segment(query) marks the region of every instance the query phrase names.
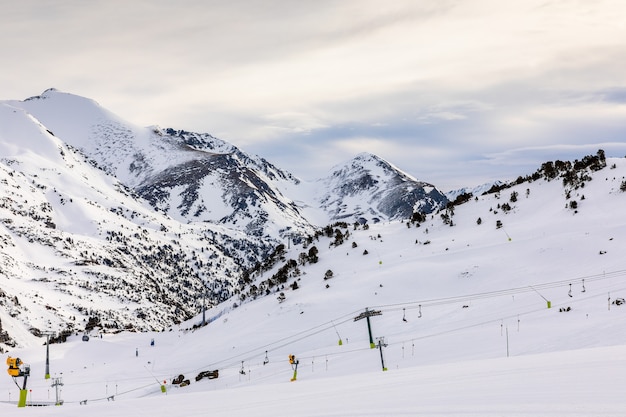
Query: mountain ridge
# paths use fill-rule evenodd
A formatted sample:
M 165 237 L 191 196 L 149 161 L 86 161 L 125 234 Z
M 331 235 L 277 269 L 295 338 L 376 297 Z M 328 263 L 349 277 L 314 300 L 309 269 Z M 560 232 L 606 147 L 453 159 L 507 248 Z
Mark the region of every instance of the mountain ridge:
M 301 215 L 298 204 L 284 192 L 295 187 L 307 188 L 300 179 L 259 157 L 246 154 L 235 146 L 210 135 L 155 127 L 142 128 L 129 123 L 98 105 L 96 101 L 49 88 L 42 95 L 32 97 L 22 102 L 11 102 L 16 106 L 20 105 L 61 138 L 90 157 L 107 172 L 114 175 L 149 201 L 154 207 L 165 211 L 170 215 L 186 221 L 208 221 L 220 223 L 262 236 L 273 230 L 271 237 L 280 238 L 280 230 L 295 229 L 310 234 L 313 225 Z M 420 208 L 430 212 L 446 203 L 443 194 L 433 197 L 425 193 L 418 193 L 404 202 L 399 195 L 374 196 L 366 193 L 378 193 L 382 190 L 359 187 L 366 205 L 375 200 L 380 205 L 367 215 L 389 219 L 409 214 L 421 197 L 427 200 Z M 340 209 L 345 192 L 341 198 L 326 206 L 328 194 L 319 196 L 316 200 L 302 202 L 306 207 L 315 207 L 318 203 L 327 217 L 324 225 L 351 215 Z M 206 202 L 199 201 L 197 197 L 204 193 L 210 194 L 220 187 L 223 206 L 221 212 L 236 211 L 236 216 L 209 216 Z M 412 192 L 423 184 L 386 162 L 387 175 L 396 174 L 396 182 L 412 182 L 416 185 L 403 190 Z M 275 212 L 264 222 L 249 221 L 255 215 L 244 211 L 244 207 L 254 207 L 255 212 Z M 173 172 L 194 172 L 193 180 L 177 182 Z M 363 172 L 365 162 L 361 154 L 345 164 L 359 163 Z M 365 214 L 358 209 L 352 209 L 353 217 Z M 380 160 L 369 158 L 369 164 L 380 164 Z M 337 191 L 347 187 L 333 184 Z M 385 183 L 401 190 L 398 184 Z M 243 178 L 238 178 L 233 172 L 240 172 Z M 311 195 L 307 190 L 299 195 Z M 337 173 L 333 172 L 328 177 L 336 177 Z M 316 181 L 329 182 L 329 178 Z M 216 197 L 212 205 L 220 202 Z M 73 118 L 79 114 L 79 121 Z
M 397 211 L 384 211 L 379 202 L 391 202 L 383 181 L 374 188 L 352 188 L 346 207 L 352 205 L 360 210 L 329 212 L 314 200 L 324 182 L 306 183 L 259 157 L 250 155 L 213 136 L 179 130 L 135 126 L 98 105 L 94 100 L 51 89 L 23 101 L 0 101 L 0 149 L 4 150 L 0 164 L 0 234 L 3 243 L 0 252 L 4 266 L 0 270 L 0 323 L 7 334 L 5 345 L 28 342 L 47 329 L 61 334 L 86 330 L 96 325 L 110 332 L 156 330 L 192 317 L 204 306 L 213 306 L 235 295 L 242 271 L 264 261 L 280 243 L 296 244 L 337 218 L 356 222 L 363 216 L 387 220 L 398 216 Z M 385 176 L 422 186 L 388 165 Z M 36 295 L 42 286 L 52 288 L 59 300 L 41 300 Z M 415 200 L 398 202 L 410 211 L 415 207 Z

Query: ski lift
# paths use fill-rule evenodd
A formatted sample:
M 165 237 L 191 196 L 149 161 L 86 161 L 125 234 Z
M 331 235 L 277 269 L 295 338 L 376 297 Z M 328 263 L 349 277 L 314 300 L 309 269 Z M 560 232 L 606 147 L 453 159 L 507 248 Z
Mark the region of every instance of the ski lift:
M 422 316 L 421 305 L 422 304 L 418 305 L 418 318 L 421 318 Z
M 405 310 L 407 309 L 403 308 L 403 319 L 402 317 L 403 322 L 407 322 L 406 316 L 406 312 Z
M 89 341 L 89 336 L 86 334 L 85 333 L 82 337 L 82 341 L 87 342 Z
M 265 353 L 265 357 L 263 363 L 263 365 L 267 365 L 265 364 L 269 363 L 268 352 L 266 349 Z
M 570 282 L 569 287 L 568 296 L 571 297 L 573 297 L 572 292 L 571 285 L 572 285 Z
M 244 361 L 242 361 L 241 364 L 241 368 L 239 373 L 242 375 L 246 375 L 246 373 L 244 367 Z
M 584 279 L 582 279 L 582 291 L 580 292 L 584 292 L 582 293 L 586 292 L 585 284 L 584 283 Z

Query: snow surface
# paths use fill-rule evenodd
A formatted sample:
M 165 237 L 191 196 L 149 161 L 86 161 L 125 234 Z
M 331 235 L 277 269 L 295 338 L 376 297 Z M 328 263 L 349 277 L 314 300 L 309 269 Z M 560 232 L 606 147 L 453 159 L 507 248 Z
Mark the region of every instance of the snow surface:
M 419 228 L 398 222 L 373 225 L 367 230 L 351 228 L 345 244 L 336 247 L 325 236 L 313 242 L 319 250 L 319 263 L 302 266 L 303 275 L 289 279 L 298 282 L 298 290 L 283 289 L 286 299 L 281 304 L 274 294 L 241 303 L 234 298 L 206 312 L 209 325 L 193 330 L 201 317 L 159 333 L 93 334 L 87 343 L 78 334 L 66 343 L 50 345 L 52 377 L 62 377 L 64 406 L 15 408 L 18 391 L 8 374 L 0 379 L 0 415 L 49 416 L 282 416 L 619 416 L 626 410 L 626 306 L 612 303 L 625 296 L 626 194 L 618 190 L 626 175 L 626 159 L 610 159 L 607 166 L 567 199 L 560 180 L 525 183 L 498 193 L 479 197 L 455 208 L 452 228 L 434 214 Z M 33 345 L 7 353 L 31 364 L 29 403 L 54 402 L 56 392 L 44 378 L 45 346 Z M 367 308 L 382 313 L 370 319 L 375 344 L 384 336 L 383 355 L 387 371 L 382 370 L 380 349 L 371 349 L 365 320 L 354 321 Z M 199 371 L 219 369 L 219 379 L 194 381 Z M 499 208 L 515 190 L 519 195 L 508 214 Z M 192 383 L 186 387 L 171 385 L 172 378 L 183 373 Z M 287 358 L 290 353 L 300 359 L 296 382 Z M 304 247 L 289 247 L 286 258 L 298 258 Z M 271 271 L 255 278 L 257 284 L 269 277 Z M 332 279 L 322 279 L 328 268 L 334 272 Z M 572 199 L 579 202 L 576 210 L 567 207 Z M 164 380 L 168 392 L 160 392 Z M 59 296 L 42 292 L 40 297 Z
M 59 91 L 55 89 L 49 89 L 40 95 L 23 101 L 7 101 L 6 103 L 27 111 L 45 126 L 53 126 L 53 133 L 70 145 L 96 158 L 122 182 L 129 186 L 134 186 L 141 182 L 151 172 L 134 172 L 127 167 L 140 155 L 147 168 L 159 167 L 161 169 L 194 159 L 194 152 L 188 149 L 188 152 L 173 152 L 179 145 L 166 141 L 157 127 L 140 127 L 126 121 L 109 111 L 101 107 L 98 103 L 91 99 Z

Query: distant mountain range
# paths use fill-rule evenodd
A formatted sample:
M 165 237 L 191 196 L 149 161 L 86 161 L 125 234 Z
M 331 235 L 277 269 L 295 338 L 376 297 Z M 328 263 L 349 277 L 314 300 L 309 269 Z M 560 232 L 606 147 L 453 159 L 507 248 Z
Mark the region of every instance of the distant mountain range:
M 410 218 L 414 212 L 430 213 L 446 206 L 448 198 L 431 184 L 419 181 L 377 156 L 364 153 L 332 169 L 327 177 L 306 183 L 260 157 L 249 154 L 208 134 L 133 125 L 89 99 L 51 89 L 22 101 L 0 101 L 0 333 L 0 343 L 11 344 L 8 328 L 14 333 L 24 326 L 34 335 L 44 330 L 67 331 L 83 330 L 97 325 L 111 329 L 159 329 L 197 313 L 205 301 L 209 306 L 232 296 L 241 271 L 264 260 L 281 242 L 299 242 L 326 225 L 338 221 L 361 224 Z M 60 299 L 44 300 L 37 297 L 39 286 L 54 287 Z
M 417 209 L 428 213 L 445 205 L 447 198 L 432 185 L 417 180 L 377 156 L 370 154 L 357 155 L 353 160 L 334 168 L 327 177 L 308 184 L 260 157 L 248 154 L 234 146 L 210 135 L 155 127 L 144 128 L 135 126 L 105 110 L 92 100 L 51 89 L 38 96 L 10 104 L 26 111 L 63 141 L 82 152 L 98 166 L 146 199 L 152 207 L 183 222 L 203 221 L 219 224 L 257 236 L 280 237 L 287 230 L 307 233 L 314 227 L 341 219 L 352 221 L 362 218 L 372 221 L 407 218 Z M 311 216 L 306 214 L 304 207 L 318 212 Z

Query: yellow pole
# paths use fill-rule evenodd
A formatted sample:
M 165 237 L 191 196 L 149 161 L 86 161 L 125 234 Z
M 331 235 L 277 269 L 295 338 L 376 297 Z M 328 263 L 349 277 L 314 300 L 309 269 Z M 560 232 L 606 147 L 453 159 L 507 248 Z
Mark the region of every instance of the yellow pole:
M 26 405 L 27 395 L 28 391 L 25 389 L 21 389 L 20 391 L 20 395 L 18 403 L 18 408 L 25 407 Z

